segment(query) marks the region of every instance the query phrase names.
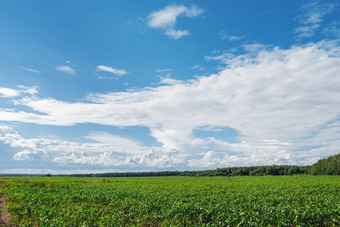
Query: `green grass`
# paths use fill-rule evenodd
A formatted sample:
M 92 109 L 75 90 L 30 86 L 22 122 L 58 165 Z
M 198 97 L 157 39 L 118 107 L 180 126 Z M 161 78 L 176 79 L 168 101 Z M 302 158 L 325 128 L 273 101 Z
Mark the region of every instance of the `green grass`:
M 136 178 L 74 178 L 66 177 L 62 178 L 54 177 L 19 177 L 7 178 L 5 183 L 8 211 L 13 214 L 12 222 L 24 226 L 155 226 L 233 226 L 237 225 L 252 226 L 340 226 L 340 176 L 286 176 L 274 177 L 268 176 L 264 177 L 162 177 Z

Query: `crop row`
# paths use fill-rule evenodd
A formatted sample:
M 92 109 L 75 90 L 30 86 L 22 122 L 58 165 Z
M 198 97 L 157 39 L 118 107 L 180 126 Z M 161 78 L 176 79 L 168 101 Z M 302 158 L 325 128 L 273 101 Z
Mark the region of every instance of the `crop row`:
M 188 177 L 182 178 L 168 178 L 166 182 L 163 178 L 156 178 L 141 180 L 127 179 L 123 181 L 115 180 L 107 180 L 95 182 L 64 182 L 63 180 L 51 182 L 41 181 L 20 182 L 7 184 L 6 195 L 8 203 L 7 208 L 13 215 L 12 222 L 25 226 L 118 226 L 126 225 L 151 226 L 202 226 L 206 225 L 213 226 L 243 225 L 248 226 L 268 225 L 272 226 L 313 225 L 340 226 L 340 186 L 339 177 L 323 179 L 322 177 L 304 179 L 300 181 L 289 177 L 274 178 L 260 177 L 234 178 L 230 180 L 226 178 L 209 178 L 209 180 L 200 180 Z

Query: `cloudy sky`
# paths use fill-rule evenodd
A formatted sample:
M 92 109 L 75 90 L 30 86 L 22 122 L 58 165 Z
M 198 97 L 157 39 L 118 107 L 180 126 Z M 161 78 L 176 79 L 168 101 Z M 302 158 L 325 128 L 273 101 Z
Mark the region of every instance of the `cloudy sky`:
M 340 4 L 337 0 L 309 1 L 276 1 L 268 0 L 212 1 L 188 0 L 173 2 L 167 0 L 143 1 L 111 1 L 73 0 L 45 1 L 5 0 L 0 2 L 0 151 L 0 173 L 81 173 L 121 171 L 195 170 L 221 167 L 282 164 L 306 165 L 312 164 L 317 160 L 340 152 Z

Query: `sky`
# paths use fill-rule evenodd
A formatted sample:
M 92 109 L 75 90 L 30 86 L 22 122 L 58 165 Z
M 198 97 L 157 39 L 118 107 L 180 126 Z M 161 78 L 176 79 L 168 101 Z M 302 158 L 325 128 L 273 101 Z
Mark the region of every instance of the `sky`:
M 224 167 L 268 165 L 312 165 L 316 160 L 340 153 L 340 2 L 335 0 L 296 1 L 292 0 L 241 0 L 237 1 L 225 0 L 204 1 L 200 0 L 169 1 L 123 0 L 112 1 L 72 0 L 45 1 L 5 0 L 0 3 L 0 173 L 52 174 L 213 169 Z

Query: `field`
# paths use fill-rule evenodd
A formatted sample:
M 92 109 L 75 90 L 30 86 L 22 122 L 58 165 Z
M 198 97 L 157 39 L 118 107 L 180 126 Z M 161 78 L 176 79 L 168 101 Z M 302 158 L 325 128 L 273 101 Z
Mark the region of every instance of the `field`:
M 307 226 L 340 226 L 340 176 L 298 176 L 262 177 L 159 177 L 137 178 L 78 178 L 38 177 L 22 178 L 16 177 L 0 178 L 0 187 L 4 188 L 7 201 L 7 209 L 11 214 L 10 224 L 22 226 L 182 226 Z

